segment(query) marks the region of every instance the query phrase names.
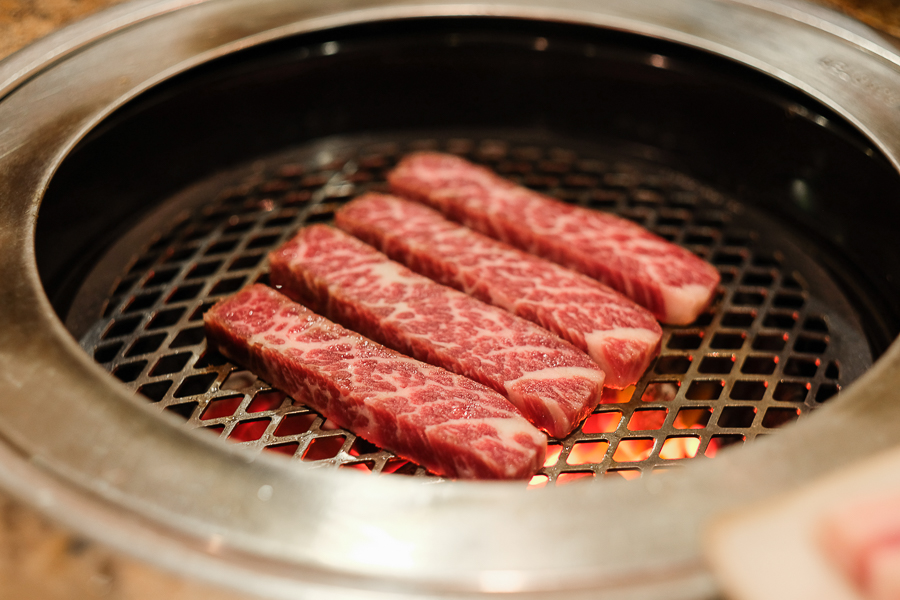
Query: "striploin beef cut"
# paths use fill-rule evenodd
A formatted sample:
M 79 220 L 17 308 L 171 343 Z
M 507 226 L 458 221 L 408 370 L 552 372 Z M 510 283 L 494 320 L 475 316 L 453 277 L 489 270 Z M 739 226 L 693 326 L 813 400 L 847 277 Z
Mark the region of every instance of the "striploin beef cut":
M 662 329 L 652 314 L 617 292 L 593 279 L 517 249 L 448 220 L 431 208 L 386 194 L 368 193 L 347 204 L 336 213 L 337 226 L 378 249 L 411 269 L 440 283 L 455 288 L 545 327 L 588 353 L 606 374 L 604 386 L 622 389 L 636 382 L 659 352 Z
M 270 279 L 289 296 L 344 325 L 401 352 L 471 378 L 505 395 L 531 422 L 555 437 L 566 437 L 598 404 L 605 374 L 584 352 L 539 326 L 417 274 L 346 233 L 322 224 L 305 228 L 270 255 Z
M 491 171 L 453 155 L 421 151 L 407 156 L 387 176 L 394 193 L 432 206 L 454 220 L 525 251 L 548 259 L 583 273 L 619 291 L 646 308 L 664 323 L 683 325 L 693 322 L 711 301 L 721 277 L 714 267 L 690 252 L 651 233 L 635 223 L 609 214 L 565 203 L 503 179 Z
M 397 353 L 325 319 L 266 286 L 256 284 L 218 302 L 204 316 L 208 342 L 228 358 L 260 375 L 264 380 L 334 421 L 340 426 L 439 475 L 456 478 L 521 479 L 530 477 L 541 467 L 546 451 L 546 437 L 528 423 L 508 400 L 492 390 L 466 378 Z

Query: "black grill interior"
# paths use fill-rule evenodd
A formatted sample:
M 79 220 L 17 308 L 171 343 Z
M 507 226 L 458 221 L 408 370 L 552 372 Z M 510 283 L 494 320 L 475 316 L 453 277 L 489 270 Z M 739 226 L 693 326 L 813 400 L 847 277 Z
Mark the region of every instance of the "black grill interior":
M 201 316 L 215 301 L 255 281 L 267 282 L 266 255 L 305 224 L 331 221 L 335 210 L 346 200 L 370 189 L 386 191 L 385 174 L 405 152 L 426 148 L 458 153 L 488 166 L 514 180 L 567 201 L 619 214 L 704 257 L 718 267 L 723 279 L 715 303 L 689 327 L 664 327 L 663 353 L 635 386 L 621 392 L 606 390 L 600 407 L 567 439 L 551 441 L 549 459 L 531 484 L 538 486 L 600 475 L 632 477 L 676 467 L 687 458 L 715 455 L 720 448 L 764 436 L 814 410 L 867 368 L 872 359 L 859 320 L 836 283 L 774 221 L 676 171 L 634 159 L 626 160 L 601 148 L 545 137 L 524 141 L 521 132 L 499 131 L 487 138 L 429 136 L 328 139 L 255 162 L 229 177 L 217 176 L 173 200 L 201 208 L 150 236 L 128 235 L 134 245 L 123 253 L 134 257 L 119 274 L 102 306 L 102 316 L 83 339 L 85 349 L 112 374 L 155 405 L 182 417 L 188 427 L 206 430 L 248 447 L 278 452 L 303 461 L 377 472 L 427 473 L 345 431 L 289 399 L 206 346 Z
M 667 329 L 661 358 L 629 397 L 608 398 L 586 437 L 567 440 L 545 474 L 551 480 L 616 470 L 619 444 L 642 458 L 644 471 L 664 464 L 659 452 L 668 439 L 700 439 L 696 453 L 747 439 L 790 421 L 840 390 L 900 332 L 900 257 L 890 250 L 900 178 L 875 149 L 839 117 L 801 94 L 736 63 L 668 43 L 594 28 L 511 19 L 463 18 L 374 23 L 299 36 L 238 53 L 178 76 L 123 107 L 92 132 L 67 158 L 52 181 L 38 219 L 36 251 L 41 278 L 54 307 L 76 337 L 84 337 L 95 358 L 145 396 L 197 425 L 221 425 L 225 435 L 301 457 L 379 455 L 370 468 L 390 472 L 389 457 L 333 429 L 204 350 L 198 317 L 211 300 L 265 273 L 264 254 L 304 221 L 329 220 L 333 204 L 378 181 L 400 153 L 423 144 L 465 154 L 531 187 L 632 218 L 703 255 L 723 271 L 723 288 L 715 309 L 689 328 Z M 180 193 L 186 211 L 175 224 L 158 219 L 164 201 L 200 181 L 203 193 Z M 313 454 L 305 444 L 321 438 L 333 441 Z M 605 456 L 598 462 L 569 462 L 572 455 Z

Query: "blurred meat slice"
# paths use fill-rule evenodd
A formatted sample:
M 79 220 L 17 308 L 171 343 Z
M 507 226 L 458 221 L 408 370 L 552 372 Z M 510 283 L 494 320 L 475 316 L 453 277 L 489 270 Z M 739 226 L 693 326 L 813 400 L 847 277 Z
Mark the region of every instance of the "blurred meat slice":
M 865 598 L 873 600 L 900 600 L 900 494 L 851 501 L 830 512 L 823 522 L 821 543 L 822 549 L 854 584 Z

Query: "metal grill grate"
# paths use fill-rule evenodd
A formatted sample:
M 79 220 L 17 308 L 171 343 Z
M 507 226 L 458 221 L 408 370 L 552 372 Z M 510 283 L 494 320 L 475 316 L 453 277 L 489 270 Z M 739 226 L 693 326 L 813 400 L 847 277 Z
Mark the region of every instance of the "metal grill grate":
M 206 199 L 205 206 L 147 244 L 116 283 L 97 325 L 84 337 L 83 346 L 116 377 L 160 408 L 182 416 L 187 427 L 200 428 L 247 447 L 281 453 L 299 460 L 378 473 L 430 474 L 341 429 L 206 348 L 201 316 L 217 299 L 255 281 L 266 281 L 266 254 L 307 223 L 329 221 L 338 205 L 367 189 L 385 190 L 384 175 L 406 151 L 427 148 L 462 154 L 532 188 L 572 202 L 620 214 L 701 255 L 719 268 L 723 280 L 714 305 L 688 327 L 664 327 L 662 354 L 637 385 L 621 392 L 605 390 L 602 404 L 578 430 L 564 440 L 552 440 L 545 467 L 530 483 L 535 487 L 593 476 L 636 477 L 643 473 L 671 468 L 694 456 L 713 456 L 724 446 L 744 443 L 798 419 L 837 393 L 856 373 L 847 373 L 841 357 L 866 347 L 864 336 L 834 309 L 846 303 L 816 264 L 786 239 L 774 233 L 771 222 L 680 173 L 639 161 L 612 158 L 598 151 L 574 151 L 546 143 L 531 144 L 481 139 L 422 139 L 391 142 L 344 144 L 343 150 L 307 149 L 257 163 L 251 175 Z

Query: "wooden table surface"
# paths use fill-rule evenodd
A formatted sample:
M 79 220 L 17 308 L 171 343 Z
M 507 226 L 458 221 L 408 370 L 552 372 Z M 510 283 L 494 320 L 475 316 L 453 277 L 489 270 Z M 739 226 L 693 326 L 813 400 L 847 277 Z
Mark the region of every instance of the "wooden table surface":
M 122 0 L 0 0 L 0 60 L 20 48 L 64 26 L 110 6 L 124 2 Z
M 113 5 L 120 3 L 124 0 L 0 0 L 0 59 L 31 42 L 40 38 L 63 26 Z M 896 0 L 815 0 L 816 2 L 839 9 L 871 25 L 900 38 L 900 2 Z
M 900 2 L 896 0 L 813 0 L 819 3 L 842 11 L 870 25 L 900 39 Z

